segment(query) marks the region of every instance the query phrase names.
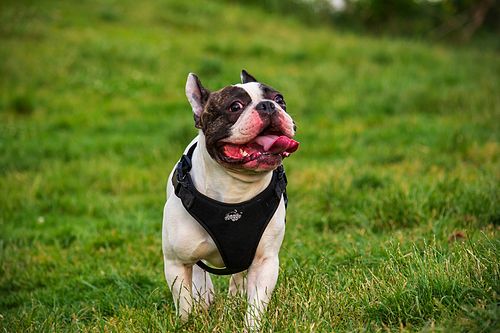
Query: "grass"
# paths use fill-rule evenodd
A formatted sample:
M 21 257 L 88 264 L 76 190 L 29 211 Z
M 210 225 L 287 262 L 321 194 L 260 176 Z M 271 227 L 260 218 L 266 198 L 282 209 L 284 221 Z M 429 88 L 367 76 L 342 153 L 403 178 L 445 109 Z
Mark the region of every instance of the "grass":
M 166 177 L 195 131 L 183 88 L 188 71 L 196 72 L 209 89 L 237 82 L 241 68 L 282 91 L 299 128 L 300 151 L 286 161 L 290 200 L 285 241 L 281 253 L 281 275 L 264 323 L 264 331 L 286 332 L 373 331 L 435 331 L 494 332 L 500 330 L 499 315 L 499 179 L 500 59 L 495 49 L 442 45 L 413 40 L 364 37 L 319 26 L 309 27 L 297 20 L 228 2 L 200 1 L 107 2 L 8 1 L 0 3 L 0 311 L 0 329 L 7 332 L 72 331 L 125 331 L 240 332 L 245 302 L 225 297 L 227 278 L 214 279 L 220 293 L 209 313 L 197 313 L 185 324 L 178 322 L 163 274 L 161 250 L 161 218 Z

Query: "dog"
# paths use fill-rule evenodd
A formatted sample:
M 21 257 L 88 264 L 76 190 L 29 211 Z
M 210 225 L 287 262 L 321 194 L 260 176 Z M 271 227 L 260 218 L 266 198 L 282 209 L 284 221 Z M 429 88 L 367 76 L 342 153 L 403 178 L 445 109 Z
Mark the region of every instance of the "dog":
M 167 197 L 163 213 L 162 242 L 165 276 L 175 302 L 177 315 L 183 320 L 187 319 L 195 303 L 207 309 L 214 299 L 214 289 L 209 273 L 220 274 L 230 274 L 229 295 L 246 295 L 248 304 L 244 326 L 251 331 L 259 330 L 261 317 L 265 310 L 277 281 L 279 269 L 279 252 L 285 232 L 286 194 L 286 179 L 282 164 L 282 160 L 297 150 L 299 143 L 293 139 L 296 131 L 295 122 L 287 112 L 285 99 L 280 92 L 260 82 L 243 69 L 240 76 L 242 83 L 227 86 L 217 91 L 209 92 L 194 73 L 189 73 L 186 84 L 186 96 L 192 108 L 195 128 L 200 132 L 187 147 L 182 158 L 170 174 L 167 185 Z

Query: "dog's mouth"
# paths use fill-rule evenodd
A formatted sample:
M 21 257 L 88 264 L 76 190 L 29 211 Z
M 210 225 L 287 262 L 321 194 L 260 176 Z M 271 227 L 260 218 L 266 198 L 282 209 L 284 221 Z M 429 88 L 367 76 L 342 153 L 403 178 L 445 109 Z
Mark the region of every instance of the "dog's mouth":
M 256 163 L 263 164 L 276 165 L 280 163 L 282 159 L 287 157 L 298 149 L 300 143 L 281 133 L 273 131 L 264 131 L 246 144 L 221 143 L 220 152 L 222 153 L 224 162 L 234 164 L 238 164 L 252 168 Z

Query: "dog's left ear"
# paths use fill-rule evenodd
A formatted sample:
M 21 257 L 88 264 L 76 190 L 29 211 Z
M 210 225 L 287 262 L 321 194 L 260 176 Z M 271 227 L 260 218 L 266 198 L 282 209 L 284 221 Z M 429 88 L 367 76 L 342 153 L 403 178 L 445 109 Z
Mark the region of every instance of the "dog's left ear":
M 243 69 L 240 75 L 242 85 L 243 84 L 251 82 L 258 82 L 258 80 L 247 72 L 247 71 Z
M 195 128 L 201 128 L 201 116 L 210 94 L 210 92 L 202 86 L 201 82 L 197 76 L 193 73 L 189 73 L 187 80 L 185 89 L 187 98 L 192 107 L 194 120 L 195 120 Z

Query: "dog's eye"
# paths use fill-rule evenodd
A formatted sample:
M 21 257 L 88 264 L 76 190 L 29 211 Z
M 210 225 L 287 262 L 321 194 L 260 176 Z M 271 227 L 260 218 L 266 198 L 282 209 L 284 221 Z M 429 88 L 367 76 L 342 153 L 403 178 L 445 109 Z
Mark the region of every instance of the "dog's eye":
M 280 105 L 281 106 L 282 106 L 286 105 L 285 101 L 283 97 L 283 96 L 278 94 L 278 95 L 275 96 L 274 101 Z
M 243 104 L 241 102 L 237 101 L 231 104 L 229 108 L 229 111 L 233 112 L 237 112 L 242 110 L 243 108 Z

